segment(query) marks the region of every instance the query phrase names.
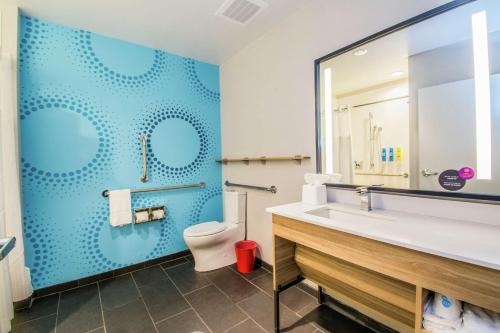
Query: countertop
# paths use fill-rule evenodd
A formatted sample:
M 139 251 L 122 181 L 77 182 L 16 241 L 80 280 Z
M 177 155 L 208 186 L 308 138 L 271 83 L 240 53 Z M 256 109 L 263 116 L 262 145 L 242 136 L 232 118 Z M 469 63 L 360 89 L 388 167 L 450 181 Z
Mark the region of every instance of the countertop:
M 494 269 L 500 270 L 500 226 L 491 225 L 424 215 L 377 209 L 367 212 L 360 210 L 359 206 L 335 203 L 319 206 L 310 205 L 299 202 L 267 208 L 267 212 L 328 228 L 379 241 L 419 251 Z M 324 208 L 333 209 L 331 217 L 318 216 L 306 212 L 320 210 L 326 212 Z

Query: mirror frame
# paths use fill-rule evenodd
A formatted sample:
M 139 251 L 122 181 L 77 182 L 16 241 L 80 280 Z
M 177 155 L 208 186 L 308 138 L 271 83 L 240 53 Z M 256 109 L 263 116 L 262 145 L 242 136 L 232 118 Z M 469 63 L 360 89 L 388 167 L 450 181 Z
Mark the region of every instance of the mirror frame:
M 355 49 L 363 45 L 381 38 L 454 9 L 461 6 L 477 1 L 478 0 L 454 0 L 452 1 L 394 25 L 339 49 L 319 58 L 314 61 L 315 99 L 315 116 L 316 138 L 316 172 L 322 173 L 321 149 L 322 151 L 321 134 L 321 126 L 320 73 L 320 64 L 335 57 Z M 394 195 L 418 197 L 459 201 L 500 205 L 500 195 L 478 194 L 474 193 L 458 192 L 433 191 L 427 190 L 404 189 L 368 186 L 369 190 L 374 193 L 390 194 Z M 344 184 L 330 184 L 326 183 L 327 187 L 348 190 L 354 190 L 360 185 Z

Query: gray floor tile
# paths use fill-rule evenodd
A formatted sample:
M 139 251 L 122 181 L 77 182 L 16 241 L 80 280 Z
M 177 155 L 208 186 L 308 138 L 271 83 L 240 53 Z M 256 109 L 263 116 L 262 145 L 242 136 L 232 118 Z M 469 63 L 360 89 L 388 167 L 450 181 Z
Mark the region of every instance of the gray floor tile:
M 61 296 L 57 321 L 57 332 L 63 333 L 66 332 L 70 333 L 87 332 L 97 328 L 103 326 L 101 310 L 99 299 L 97 284 L 90 285 L 78 288 L 61 293 Z
M 130 274 L 126 274 L 118 277 L 113 278 L 99 282 L 100 289 L 101 295 L 102 305 L 104 309 L 110 309 L 122 306 L 128 303 L 133 302 L 139 299 L 139 294 L 135 284 Z
M 271 274 L 266 274 L 253 280 L 252 279 L 252 283 L 256 285 L 263 290 L 269 295 L 272 296 L 273 294 L 273 278 Z
M 104 316 L 106 324 L 106 333 L 152 333 L 156 332 L 154 325 L 148 314 L 145 306 L 141 300 L 138 300 L 119 307 L 104 311 Z
M 253 320 L 249 319 L 248 319 L 225 332 L 228 333 L 264 333 L 265 331 L 256 324 Z
M 273 332 L 274 325 L 273 299 L 269 296 L 262 292 L 259 293 L 252 296 L 239 303 L 239 306 L 261 326 L 269 332 Z M 284 306 L 280 306 L 280 310 L 281 328 L 288 333 L 292 332 L 297 333 L 310 333 L 316 330 L 316 328 Z
M 29 321 L 12 327 L 11 333 L 51 333 L 55 331 L 56 315 L 54 314 L 49 316 L 40 318 L 38 319 Z
M 198 317 L 193 310 L 189 310 L 182 313 L 172 317 L 156 325 L 160 333 L 191 333 L 196 332 L 205 333 L 209 333 L 208 329 Z
M 232 270 L 233 270 L 245 278 L 245 279 L 252 280 L 265 274 L 268 273 L 266 270 L 261 267 L 256 267 L 252 272 L 248 273 L 241 273 L 237 271 L 237 266 L 238 265 L 234 264 L 230 266 Z
M 169 279 L 157 281 L 158 282 L 145 285 L 139 288 L 140 292 L 152 318 L 156 322 L 181 312 L 189 308 L 189 305 L 174 285 Z
M 214 333 L 219 333 L 237 324 L 245 319 L 246 315 L 222 293 L 214 286 L 208 286 L 187 295 L 186 296 L 189 302 L 200 315 L 204 321 Z
M 51 314 L 55 314 L 57 311 L 57 307 L 59 299 L 59 294 L 54 294 L 54 295 L 38 298 L 34 300 L 31 308 L 25 310 L 19 311 L 14 313 L 14 318 L 12 321 L 12 325 L 17 325 L 28 321 L 47 316 Z
M 136 283 L 139 287 L 146 285 L 155 283 L 169 278 L 164 271 L 159 265 L 155 265 L 144 269 L 133 272 L 132 275 Z
M 260 291 L 257 288 L 240 275 L 232 270 L 226 267 L 220 269 L 206 273 L 206 276 L 234 302 L 238 302 Z
M 179 258 L 167 261 L 161 264 L 163 268 L 167 268 L 175 266 L 181 264 L 189 262 L 186 257 L 181 257 L 183 258 Z
M 194 265 L 195 262 L 194 259 L 193 255 L 189 255 L 185 257 L 183 258 L 185 258 Z
M 205 277 L 203 273 L 196 272 L 190 262 L 183 264 L 172 267 L 166 269 L 167 274 L 170 276 L 176 285 L 182 293 L 187 293 L 194 290 L 201 288 L 210 284 L 210 281 Z
M 311 286 L 306 283 L 304 281 L 297 284 L 297 287 L 302 290 L 314 297 L 316 298 L 317 296 L 317 286 Z
M 296 287 L 292 287 L 280 293 L 280 302 L 286 305 L 292 310 L 296 312 L 302 309 L 309 304 L 313 304 L 317 302 L 317 300 L 309 294 L 302 290 Z
M 315 306 L 311 305 L 299 313 L 305 321 L 315 323 L 313 324 L 324 332 L 345 333 L 373 333 L 373 331 L 340 314 L 334 310 L 325 305 L 321 305 Z

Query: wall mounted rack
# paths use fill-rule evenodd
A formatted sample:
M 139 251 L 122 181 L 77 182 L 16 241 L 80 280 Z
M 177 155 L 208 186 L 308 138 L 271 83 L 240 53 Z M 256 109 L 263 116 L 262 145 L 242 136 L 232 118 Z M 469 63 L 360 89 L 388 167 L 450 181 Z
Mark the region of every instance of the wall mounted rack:
M 406 173 L 397 174 L 393 173 L 379 173 L 361 172 L 356 172 L 355 175 L 374 176 L 382 176 L 399 177 L 408 178 L 410 174 Z
M 225 186 L 232 187 L 239 187 L 252 189 L 266 191 L 270 192 L 274 194 L 277 193 L 277 187 L 273 185 L 269 187 L 258 186 L 252 185 L 241 184 L 229 182 L 227 179 L 224 184 Z
M 129 191 L 132 193 L 155 192 L 158 191 L 175 190 L 178 189 L 195 188 L 199 187 L 201 188 L 205 187 L 206 184 L 204 182 L 200 182 L 200 183 L 184 185 L 180 185 L 168 186 L 152 188 L 132 189 Z M 109 190 L 105 190 L 101 193 L 103 197 L 108 197 L 109 195 Z
M 269 157 L 265 156 L 257 157 L 230 158 L 225 158 L 218 160 L 216 160 L 216 162 L 225 164 L 233 162 L 242 162 L 246 164 L 249 164 L 249 162 L 258 161 L 256 162 L 261 162 L 262 164 L 266 164 L 266 162 L 271 161 L 295 161 L 299 163 L 299 164 L 304 160 L 309 160 L 311 156 L 294 155 L 296 156 L 285 156 Z

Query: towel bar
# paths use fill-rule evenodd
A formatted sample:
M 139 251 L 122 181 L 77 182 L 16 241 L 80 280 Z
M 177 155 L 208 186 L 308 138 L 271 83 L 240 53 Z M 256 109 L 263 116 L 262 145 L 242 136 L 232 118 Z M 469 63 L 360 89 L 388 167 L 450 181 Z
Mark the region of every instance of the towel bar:
M 227 180 L 226 180 L 224 184 L 226 186 L 230 186 L 247 188 L 252 189 L 261 190 L 270 192 L 274 194 L 277 193 L 277 187 L 273 185 L 269 187 L 256 186 L 252 185 L 248 185 L 242 184 L 232 183 Z
M 159 191 L 172 190 L 179 189 L 194 188 L 198 187 L 202 188 L 206 186 L 205 182 L 201 182 L 196 184 L 181 185 L 169 186 L 153 188 L 133 189 L 129 192 L 133 193 L 154 192 Z M 108 197 L 109 195 L 109 190 L 105 190 L 101 193 L 103 197 Z

